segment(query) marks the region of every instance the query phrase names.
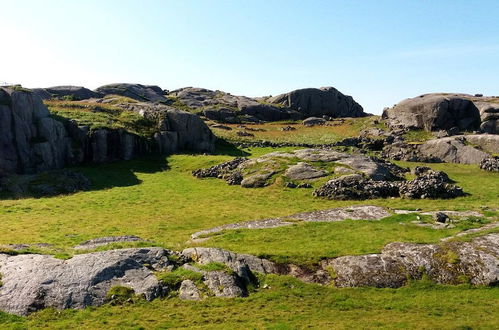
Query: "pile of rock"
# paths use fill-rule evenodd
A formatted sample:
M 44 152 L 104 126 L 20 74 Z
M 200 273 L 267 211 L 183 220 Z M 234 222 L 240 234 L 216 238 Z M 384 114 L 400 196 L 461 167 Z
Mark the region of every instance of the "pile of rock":
M 414 180 L 406 181 L 378 181 L 366 178 L 358 174 L 348 175 L 333 179 L 317 189 L 313 192 L 314 196 L 332 199 L 348 200 L 351 199 L 365 199 L 395 197 L 416 198 L 453 198 L 465 195 L 462 189 L 450 183 L 448 176 L 444 172 L 438 171 L 434 171 L 426 167 L 417 167 L 414 174 L 417 176 Z
M 480 168 L 487 171 L 495 172 L 499 172 L 499 157 L 489 157 L 491 158 L 486 158 L 481 161 L 480 164 Z
M 214 166 L 206 169 L 199 169 L 192 172 L 193 176 L 200 178 L 207 178 L 209 177 L 223 179 L 228 175 L 232 173 L 239 165 L 249 160 L 243 157 L 239 157 L 234 159 Z

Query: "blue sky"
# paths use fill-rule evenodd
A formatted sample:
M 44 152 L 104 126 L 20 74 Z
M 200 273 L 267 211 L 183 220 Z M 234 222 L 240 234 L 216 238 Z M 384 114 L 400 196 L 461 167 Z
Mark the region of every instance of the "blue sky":
M 298 88 L 332 86 L 354 97 L 368 112 L 380 114 L 384 106 L 390 106 L 402 99 L 430 92 L 460 92 L 499 95 L 499 1 L 352 0 L 346 1 L 293 0 L 209 1 L 169 0 L 113 1 L 0 0 L 0 26 L 2 45 L 0 52 L 0 82 L 20 83 L 28 87 L 45 87 L 64 84 L 82 85 L 91 88 L 114 82 L 133 82 L 158 85 L 166 89 L 193 86 L 224 90 L 231 93 L 251 96 L 274 95 Z

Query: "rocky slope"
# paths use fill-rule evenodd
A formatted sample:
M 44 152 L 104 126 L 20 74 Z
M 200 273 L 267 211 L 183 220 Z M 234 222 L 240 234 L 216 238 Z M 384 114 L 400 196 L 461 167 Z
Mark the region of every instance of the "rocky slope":
M 134 134 L 122 129 L 91 129 L 87 126 L 79 126 L 75 120 L 55 120 L 38 95 L 29 91 L 0 88 L 0 176 L 15 173 L 33 173 L 88 162 L 100 163 L 118 160 L 125 160 L 153 152 L 170 153 L 178 150 L 207 151 L 214 150 L 215 137 L 201 119 L 192 114 L 167 107 L 155 108 L 146 104 L 141 109 L 141 114 L 149 117 L 157 123 L 156 134 L 148 138 Z
M 486 133 L 499 133 L 499 98 L 495 97 L 489 97 L 475 96 L 464 94 L 427 94 L 414 98 L 403 100 L 392 108 L 388 108 L 383 111 L 383 118 L 387 120 L 390 126 L 394 128 L 411 128 L 422 129 L 430 131 L 445 130 L 451 130 L 459 132 L 479 130 Z

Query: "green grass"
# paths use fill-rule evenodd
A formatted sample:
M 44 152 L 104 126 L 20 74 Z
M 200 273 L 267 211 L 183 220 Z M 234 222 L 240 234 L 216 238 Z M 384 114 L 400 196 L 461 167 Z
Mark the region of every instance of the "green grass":
M 57 252 L 73 253 L 69 248 L 86 240 L 98 237 L 116 235 L 137 235 L 158 245 L 174 249 L 184 248 L 191 233 L 223 224 L 288 215 L 295 213 L 358 204 L 370 204 L 396 208 L 434 210 L 482 210 L 481 206 L 497 207 L 499 198 L 499 179 L 497 174 L 478 170 L 477 166 L 450 164 L 429 164 L 433 168 L 446 171 L 470 196 L 447 200 L 382 199 L 366 201 L 338 201 L 313 198 L 311 189 L 287 189 L 278 184 L 262 188 L 251 189 L 228 185 L 221 179 L 196 179 L 191 174 L 192 170 L 211 166 L 233 158 L 229 156 L 205 156 L 184 154 L 161 158 L 137 160 L 79 168 L 93 183 L 93 190 L 51 198 L 8 200 L 0 200 L 0 244 L 19 243 L 50 243 Z M 252 156 L 258 156 L 273 149 L 252 149 Z M 398 163 L 402 165 L 416 166 L 421 164 Z M 401 238 L 394 236 L 394 241 Z
M 132 111 L 128 111 L 111 104 L 93 103 L 89 102 L 75 101 L 45 100 L 44 102 L 54 118 L 62 121 L 72 119 L 82 126 L 89 126 L 90 130 L 107 129 L 121 129 L 134 134 L 145 137 L 152 137 L 157 130 L 156 123 L 143 117 L 139 114 Z
M 83 310 L 71 310 L 57 311 L 49 309 L 36 313 L 24 318 L 1 313 L 0 320 L 3 329 L 37 329 L 41 328 L 60 329 L 155 329 L 178 328 L 209 329 L 293 329 L 309 327 L 321 329 L 373 329 L 398 329 L 402 328 L 425 329 L 497 329 L 499 325 L 499 316 L 496 312 L 499 308 L 499 288 L 470 287 L 466 285 L 456 286 L 439 286 L 424 282 L 416 282 L 406 287 L 398 289 L 386 289 L 364 288 L 340 289 L 302 283 L 296 279 L 285 276 L 268 276 L 260 279 L 262 284 L 267 284 L 266 289 L 261 288 L 246 298 L 228 299 L 210 297 L 200 302 L 181 301 L 177 298 L 160 299 L 150 302 L 139 300 L 133 304 L 87 308 Z
M 429 140 L 435 137 L 433 135 L 431 132 L 425 130 L 419 129 L 414 129 L 409 131 L 403 135 L 406 141 L 410 143 L 421 143 Z
M 420 243 L 434 243 L 445 237 L 452 235 L 460 231 L 481 226 L 481 224 L 473 221 L 464 221 L 460 223 L 454 229 L 437 230 L 412 224 L 411 221 L 416 220 L 417 214 L 395 215 L 378 221 L 348 220 L 339 222 L 323 223 L 296 223 L 290 226 L 268 229 L 251 230 L 253 229 L 228 230 L 200 244 L 204 246 L 217 247 L 241 253 L 253 254 L 268 258 L 280 263 L 286 263 L 291 262 L 306 265 L 317 263 L 322 259 L 348 255 L 379 253 L 386 244 L 396 241 Z
M 232 128 L 232 130 L 228 130 L 213 128 L 212 130 L 217 136 L 233 142 L 242 142 L 269 141 L 283 143 L 302 143 L 319 145 L 337 142 L 345 138 L 357 136 L 364 129 L 375 126 L 381 128 L 383 124 L 373 125 L 374 121 L 380 118 L 376 116 L 356 118 L 347 118 L 344 123 L 333 126 L 316 126 L 312 127 L 302 126 L 301 121 L 293 122 L 271 122 L 263 124 L 248 124 L 245 126 L 256 129 L 262 129 L 265 131 L 249 131 L 255 137 L 242 137 L 237 134 L 239 124 L 223 124 Z M 281 131 L 284 126 L 290 126 L 296 129 L 292 131 Z

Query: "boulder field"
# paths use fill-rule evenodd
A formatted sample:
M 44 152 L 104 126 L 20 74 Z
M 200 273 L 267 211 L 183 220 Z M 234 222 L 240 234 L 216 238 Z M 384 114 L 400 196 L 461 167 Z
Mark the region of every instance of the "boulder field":
M 87 126 L 80 126 L 73 120 L 59 120 L 52 116 L 37 94 L 29 91 L 6 88 L 0 88 L 0 177 L 13 173 L 24 174 L 62 168 L 69 165 L 75 165 L 87 162 L 100 163 L 119 160 L 126 160 L 152 152 L 171 153 L 180 150 L 191 150 L 197 152 L 209 152 L 214 150 L 215 136 L 197 115 L 164 106 L 159 108 L 145 104 L 140 110 L 142 115 L 157 120 L 157 132 L 149 138 L 130 133 L 122 129 L 98 129 L 92 130 Z
M 432 93 L 404 100 L 397 104 L 391 108 L 385 108 L 382 116 L 392 128 L 399 128 L 422 129 L 429 131 L 447 130 L 451 130 L 459 132 L 470 131 L 480 131 L 494 134 L 499 133 L 499 97 L 491 97 L 475 96 L 464 94 L 454 94 Z

